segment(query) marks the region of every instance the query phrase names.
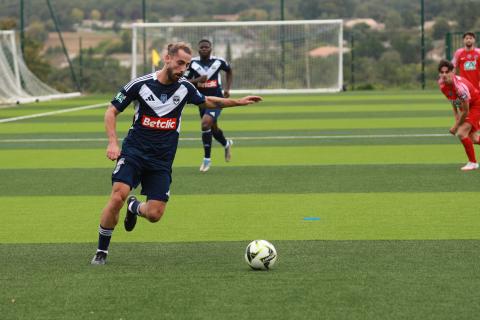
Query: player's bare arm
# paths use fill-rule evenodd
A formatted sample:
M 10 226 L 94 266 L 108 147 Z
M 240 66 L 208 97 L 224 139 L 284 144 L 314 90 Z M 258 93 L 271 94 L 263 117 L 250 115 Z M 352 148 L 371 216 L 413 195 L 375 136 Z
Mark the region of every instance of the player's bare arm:
M 454 116 L 455 122 L 457 122 L 458 121 L 459 113 L 457 108 L 453 105 L 452 104 L 452 108 Z
M 192 84 L 203 83 L 207 81 L 207 77 L 208 76 L 205 75 L 195 78 L 189 80 Z
M 120 148 L 118 144 L 118 140 L 116 132 L 116 118 L 120 112 L 111 104 L 107 109 L 104 116 L 104 120 L 105 128 L 108 139 L 108 144 L 106 152 L 107 157 L 111 160 L 115 160 L 119 157 L 120 153 Z
M 449 130 L 452 135 L 455 135 L 457 132 L 459 127 L 464 123 L 467 116 L 468 116 L 469 110 L 469 103 L 466 101 L 462 101 L 460 106 L 457 108 L 454 106 L 455 117 L 456 121 L 454 126 Z
M 247 105 L 255 103 L 262 101 L 262 98 L 259 96 L 246 96 L 239 99 L 223 98 L 212 96 L 206 96 L 206 99 L 204 103 L 200 105 L 200 107 L 210 109 L 214 109 L 230 107 L 241 106 Z
M 230 96 L 230 90 L 233 80 L 233 73 L 232 69 L 229 69 L 226 73 L 226 83 L 224 91 L 224 96 L 225 98 L 229 98 Z

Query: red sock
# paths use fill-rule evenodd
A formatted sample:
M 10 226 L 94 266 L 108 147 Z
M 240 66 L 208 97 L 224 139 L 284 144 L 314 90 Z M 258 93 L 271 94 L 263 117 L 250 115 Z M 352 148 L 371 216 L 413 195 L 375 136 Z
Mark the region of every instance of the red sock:
M 470 162 L 474 162 L 474 163 L 478 162 L 476 160 L 474 148 L 472 141 L 469 137 L 462 139 L 461 141 L 465 149 L 465 151 Z

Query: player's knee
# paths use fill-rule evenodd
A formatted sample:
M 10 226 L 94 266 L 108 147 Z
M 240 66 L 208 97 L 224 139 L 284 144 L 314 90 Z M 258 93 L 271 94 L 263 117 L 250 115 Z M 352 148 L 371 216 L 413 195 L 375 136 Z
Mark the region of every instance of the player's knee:
M 457 135 L 461 140 L 467 138 L 469 135 L 471 131 L 472 127 L 469 123 L 465 123 L 461 125 L 457 131 Z
M 462 140 L 468 137 L 468 132 L 464 130 L 459 130 L 458 132 L 457 130 L 457 135 L 460 140 Z
M 207 117 L 202 119 L 201 126 L 203 131 L 211 129 L 214 123 L 213 118 L 209 117 Z
M 148 212 L 147 216 L 149 221 L 153 223 L 157 222 L 160 220 L 164 213 L 164 208 L 162 207 L 155 207 L 157 206 L 148 208 Z
M 120 190 L 113 190 L 112 194 L 111 195 L 111 202 L 114 208 L 121 209 L 128 195 L 123 194 Z

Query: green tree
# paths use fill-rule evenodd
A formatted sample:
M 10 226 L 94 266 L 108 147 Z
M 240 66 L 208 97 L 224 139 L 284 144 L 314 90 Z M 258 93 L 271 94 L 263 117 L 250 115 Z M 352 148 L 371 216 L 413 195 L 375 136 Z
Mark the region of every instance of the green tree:
M 390 33 L 390 43 L 393 49 L 399 52 L 402 58 L 402 62 L 407 64 L 412 63 L 420 63 L 421 57 L 420 51 L 421 52 L 419 37 L 420 39 L 419 32 L 404 31 L 400 32 Z M 432 49 L 432 43 L 431 39 L 426 38 L 426 50 L 427 52 Z
M 129 80 L 129 69 L 127 68 L 121 67 L 118 61 L 107 57 L 97 57 L 86 51 L 83 57 L 83 72 L 82 83 L 84 91 L 90 93 L 112 93 L 124 84 Z M 65 91 L 71 91 L 75 89 L 71 79 L 69 68 L 63 68 L 51 73 L 48 81 L 54 85 L 57 89 Z M 78 67 L 79 65 L 77 57 L 72 62 L 77 69 L 76 73 L 79 73 Z
M 444 39 L 446 34 L 450 31 L 450 26 L 448 22 L 445 18 L 439 18 L 435 20 L 435 21 L 432 32 L 432 36 L 434 40 Z
M 377 31 L 370 30 L 369 26 L 365 24 L 357 24 L 353 30 L 353 34 L 355 41 L 355 52 L 356 56 L 361 57 L 368 57 L 372 58 L 377 59 L 382 55 L 385 50 L 382 39 L 382 34 Z
M 26 29 L 26 34 L 30 39 L 43 45 L 43 44 L 48 38 L 48 32 L 46 29 L 45 24 L 39 21 L 35 21 L 31 23 L 30 23 L 27 30 Z
M 15 19 L 11 18 L 3 18 L 5 19 L 0 19 L 0 30 L 8 30 L 15 29 L 17 24 Z
M 90 19 L 94 20 L 98 20 L 97 21 L 101 19 L 102 17 L 102 15 L 100 11 L 96 9 L 92 9 L 94 10 L 91 10 L 90 15 Z
M 263 21 L 268 20 L 269 16 L 268 12 L 264 10 L 260 9 L 248 9 L 239 13 L 240 19 L 240 20 L 247 21 Z
M 389 13 L 388 11 L 387 17 L 385 22 L 386 30 L 389 31 L 394 31 L 400 29 L 403 25 L 403 21 L 401 16 L 400 13 L 399 13 L 395 11 L 390 11 Z
M 72 23 L 81 23 L 84 18 L 84 11 L 80 9 L 76 8 L 72 8 L 70 16 L 72 20 Z
M 52 69 L 49 63 L 44 60 L 41 54 L 43 44 L 29 37 L 26 36 L 24 46 L 24 59 L 29 70 L 35 74 L 38 78 L 45 82 L 47 81 Z
M 377 1 L 365 1 L 360 4 L 357 7 L 355 14 L 355 16 L 362 18 L 373 18 L 374 20 L 381 21 L 385 21 L 385 17 L 387 16 L 387 6 L 384 5 L 386 4 L 381 3 L 377 3 Z
M 376 71 L 377 69 L 376 60 L 372 58 L 368 57 L 360 57 L 355 59 L 355 73 L 356 83 L 357 89 L 373 89 L 375 84 L 377 81 L 377 75 Z
M 388 51 L 384 52 L 378 61 L 378 65 L 379 79 L 386 85 L 392 85 L 396 86 L 396 85 L 400 84 L 400 80 L 398 76 L 397 71 L 402 64 L 402 60 L 400 55 L 397 51 L 393 50 Z
M 457 14 L 455 16 L 457 17 L 458 29 L 464 31 L 470 31 L 474 26 L 478 16 L 478 12 L 480 11 L 480 3 L 477 1 L 468 1 L 464 0 L 454 5 L 457 10 Z

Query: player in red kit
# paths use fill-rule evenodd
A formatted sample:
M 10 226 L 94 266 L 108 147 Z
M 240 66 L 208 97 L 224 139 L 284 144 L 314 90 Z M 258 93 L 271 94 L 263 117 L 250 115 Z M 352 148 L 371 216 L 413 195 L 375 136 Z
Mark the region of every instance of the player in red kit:
M 438 67 L 439 75 L 439 87 L 442 92 L 452 104 L 455 120 L 454 126 L 449 130 L 451 134 L 458 136 L 464 147 L 469 161 L 461 170 L 466 171 L 475 170 L 479 168 L 475 155 L 473 143 L 479 144 L 479 138 L 474 133 L 480 129 L 480 91 L 475 88 L 470 82 L 463 78 L 455 75 L 453 71 L 454 67 L 452 63 L 447 60 L 441 60 Z
M 452 62 L 455 68 L 458 72 L 461 77 L 465 78 L 479 90 L 480 90 L 480 49 L 475 47 L 475 34 L 471 32 L 466 32 L 463 36 L 464 47 L 457 50 L 454 55 Z

